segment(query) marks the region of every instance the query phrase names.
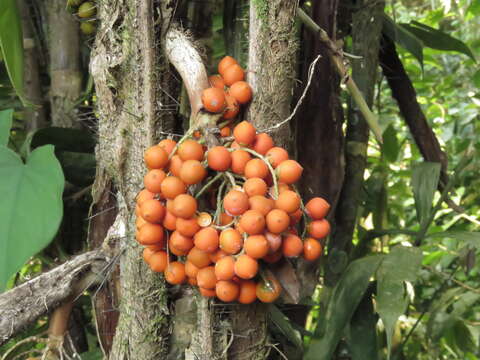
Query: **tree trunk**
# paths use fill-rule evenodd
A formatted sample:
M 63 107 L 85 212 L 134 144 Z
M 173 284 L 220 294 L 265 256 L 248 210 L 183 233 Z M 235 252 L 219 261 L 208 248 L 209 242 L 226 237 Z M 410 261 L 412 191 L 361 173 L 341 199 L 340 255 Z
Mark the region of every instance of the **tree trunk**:
M 169 328 L 169 310 L 165 283 L 162 275 L 153 273 L 142 260 L 140 247 L 134 239 L 135 228 L 134 223 L 135 196 L 141 188 L 144 172 L 143 151 L 158 139 L 158 130 L 165 130 L 165 124 L 173 123 L 168 109 L 170 84 L 174 83 L 168 75 L 168 66 L 162 53 L 160 38 L 164 39 L 174 5 L 171 1 L 158 2 L 151 0 L 106 0 L 97 3 L 97 14 L 100 24 L 92 54 L 90 68 L 94 78 L 98 103 L 98 118 L 97 174 L 93 190 L 94 200 L 99 201 L 106 198 L 109 191 L 114 190 L 118 212 L 116 223 L 122 226 L 124 235 L 112 244 L 121 253 L 119 282 L 113 284 L 119 297 L 120 314 L 110 355 L 110 359 L 157 359 L 166 354 Z M 97 231 L 93 225 L 91 232 Z

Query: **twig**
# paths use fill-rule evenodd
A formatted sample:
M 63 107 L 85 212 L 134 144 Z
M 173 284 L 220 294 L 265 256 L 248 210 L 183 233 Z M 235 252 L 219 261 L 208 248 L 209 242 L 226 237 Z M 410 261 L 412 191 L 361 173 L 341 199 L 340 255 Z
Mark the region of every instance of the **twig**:
M 434 272 L 446 278 L 448 278 L 448 280 L 452 281 L 461 287 L 468 290 L 478 294 L 480 294 L 480 289 L 477 289 L 470 286 L 452 277 L 447 273 L 437 270 L 435 268 L 428 266 L 424 265 L 423 267 L 430 271 Z
M 260 130 L 260 132 L 271 132 L 277 129 L 285 124 L 292 119 L 295 115 L 298 109 L 303 102 L 304 99 L 310 87 L 316 65 L 318 61 L 321 57 L 321 55 L 318 55 L 312 62 L 309 67 L 308 74 L 308 78 L 307 83 L 300 98 L 299 99 L 293 111 L 286 119 L 275 125 L 271 127 L 266 129 Z
M 379 143 L 383 143 L 382 136 L 382 132 L 378 122 L 377 116 L 371 111 L 353 79 L 349 75 L 343 63 L 343 53 L 330 38 L 325 30 L 324 30 L 317 24 L 300 8 L 297 8 L 297 17 L 303 22 L 306 27 L 318 35 L 320 41 L 326 45 L 331 59 L 336 68 L 339 75 L 344 79 L 349 92 L 376 138 Z
M 19 341 L 13 346 L 9 349 L 7 351 L 2 357 L 1 360 L 5 360 L 8 359 L 8 356 L 13 353 L 16 349 L 25 344 L 31 342 L 43 343 L 47 343 L 47 338 L 41 337 L 41 336 L 46 333 L 43 333 L 36 336 L 31 336 L 26 338 Z

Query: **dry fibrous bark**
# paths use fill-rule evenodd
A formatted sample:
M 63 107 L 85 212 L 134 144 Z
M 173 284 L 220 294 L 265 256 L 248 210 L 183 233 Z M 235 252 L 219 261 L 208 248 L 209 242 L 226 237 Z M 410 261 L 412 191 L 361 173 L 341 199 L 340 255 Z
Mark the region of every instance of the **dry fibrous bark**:
M 64 301 L 72 296 L 76 296 L 93 285 L 103 281 L 102 273 L 107 263 L 107 258 L 103 250 L 95 250 L 77 256 L 57 267 L 0 295 L 0 346 L 39 317 L 48 313 L 53 310 Z
M 135 196 L 142 189 L 144 172 L 143 155 L 144 150 L 158 140 L 159 132 L 167 130 L 162 126 L 173 123 L 171 113 L 167 110 L 173 96 L 169 85 L 175 82 L 169 77 L 170 71 L 163 54 L 162 43 L 175 5 L 173 1 L 133 0 L 105 0 L 97 3 L 97 16 L 100 24 L 91 56 L 90 69 L 95 82 L 98 119 L 97 173 L 93 191 L 95 205 L 109 191 L 114 189 L 115 203 L 118 213 L 116 222 L 124 228 L 124 236 L 111 243 L 114 248 L 121 249 L 120 266 L 120 275 L 117 283 L 112 285 L 119 298 L 119 317 L 109 359 L 157 359 L 166 354 L 169 329 L 169 311 L 165 283 L 162 275 L 153 273 L 143 261 L 141 255 L 141 247 L 135 240 L 135 226 L 134 222 Z M 96 232 L 95 226 L 91 226 L 90 232 Z M 97 315 L 103 311 L 97 307 Z
M 441 179 L 442 184 L 445 185 L 448 181 L 447 170 L 448 164 L 446 155 L 442 150 L 435 134 L 429 125 L 420 105 L 417 100 L 416 92 L 410 79 L 404 68 L 396 50 L 394 42 L 385 35 L 382 37 L 381 48 L 379 55 L 379 60 L 384 74 L 392 91 L 392 95 L 397 102 L 401 113 L 423 157 L 426 161 L 437 162 L 441 163 L 442 168 Z

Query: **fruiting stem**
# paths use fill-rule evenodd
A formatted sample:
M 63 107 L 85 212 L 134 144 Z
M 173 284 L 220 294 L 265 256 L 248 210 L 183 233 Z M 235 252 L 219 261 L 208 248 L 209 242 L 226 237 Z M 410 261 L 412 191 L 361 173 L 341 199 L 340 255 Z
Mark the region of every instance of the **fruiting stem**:
M 177 143 L 169 156 L 169 160 L 174 156 L 177 151 L 179 146 L 186 140 L 192 136 L 192 134 L 198 129 L 195 127 L 190 127 L 189 129 Z
M 273 168 L 271 164 L 264 156 L 253 150 L 248 148 L 242 147 L 240 149 L 245 151 L 257 157 L 262 160 L 266 164 L 270 171 L 272 176 L 272 178 L 274 185 L 274 195 L 273 197 L 275 201 L 276 199 L 277 201 L 279 192 L 278 191 L 278 185 L 277 180 L 274 169 Z
M 214 217 L 214 223 L 218 223 L 219 218 L 222 207 L 222 197 L 223 189 L 225 188 L 226 184 L 226 183 L 224 180 L 219 187 L 218 190 L 216 206 L 216 209 Z
M 304 228 L 303 228 L 301 237 L 302 241 L 304 240 L 307 230 L 308 219 L 305 206 L 302 198 L 296 186 L 294 185 L 292 185 L 292 186 L 295 191 L 299 196 L 300 200 L 300 207 L 302 212 L 302 216 L 304 223 Z
M 232 188 L 235 188 L 236 184 L 237 185 L 235 180 L 233 176 L 230 172 L 224 172 L 225 175 L 230 182 L 232 186 Z
M 211 186 L 224 174 L 221 173 L 219 173 L 216 175 L 210 180 L 199 190 L 195 196 L 196 200 L 198 198 Z

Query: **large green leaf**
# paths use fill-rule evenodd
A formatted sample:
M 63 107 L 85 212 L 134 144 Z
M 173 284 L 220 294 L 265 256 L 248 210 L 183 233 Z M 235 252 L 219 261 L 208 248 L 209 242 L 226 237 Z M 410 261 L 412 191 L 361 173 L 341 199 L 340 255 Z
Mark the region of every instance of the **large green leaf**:
M 388 352 L 390 355 L 391 345 L 391 341 L 398 317 L 403 314 L 408 304 L 408 297 L 405 288 L 404 281 L 415 281 L 422 262 L 422 252 L 419 248 L 413 247 L 395 246 L 386 257 L 380 266 L 377 272 L 377 295 L 376 299 L 377 305 L 377 310 L 384 324 L 387 335 L 387 340 Z
M 16 0 L 0 0 L 0 48 L 11 82 L 17 93 L 24 103 L 23 88 L 23 38 L 19 12 L 17 7 Z
M 5 146 L 8 144 L 8 140 L 10 135 L 10 131 L 12 123 L 13 117 L 13 109 L 8 109 L 6 110 L 0 111 L 0 146 Z
M 382 255 L 374 255 L 353 261 L 346 269 L 339 281 L 333 290 L 326 307 L 326 312 L 324 318 L 324 326 L 318 328 L 305 356 L 304 360 L 330 360 L 335 349 L 345 329 L 363 296 L 370 282 L 370 279 L 377 269 L 384 256 Z
M 423 24 L 413 20 L 410 24 L 401 24 L 399 25 L 417 37 L 417 38 L 421 40 L 424 46 L 438 50 L 459 52 L 468 56 L 474 61 L 476 62 L 475 56 L 467 45 L 460 40 L 453 37 L 442 31 Z
M 66 180 L 78 186 L 87 186 L 93 183 L 96 169 L 96 160 L 94 154 L 62 151 L 56 153 L 61 164 Z
M 53 146 L 47 145 L 32 151 L 25 164 L 18 155 L 6 147 L 0 146 L 0 196 L 2 203 L 0 210 L 0 289 L 4 289 L 6 282 L 29 258 L 47 245 L 53 238 L 61 221 L 63 210 L 62 194 L 64 183 L 64 177 L 59 163 L 54 154 Z
M 412 33 L 405 28 L 395 23 L 391 18 L 384 14 L 383 23 L 383 33 L 387 36 L 393 41 L 399 44 L 406 50 L 412 54 L 419 62 L 423 69 L 423 45 L 421 41 Z
M 457 231 L 447 231 L 445 232 L 438 232 L 429 234 L 426 236 L 434 238 L 436 237 L 445 238 L 450 238 L 465 242 L 475 248 L 480 249 L 480 232 Z
M 382 150 L 383 154 L 388 161 L 392 163 L 396 161 L 400 150 L 400 146 L 397 137 L 397 133 L 391 122 L 383 133 L 384 142 L 382 146 Z
M 268 309 L 268 314 L 270 319 L 278 328 L 285 337 L 301 351 L 302 351 L 303 347 L 303 343 L 301 335 L 292 325 L 289 320 L 281 311 L 277 306 L 273 304 L 269 304 Z
M 35 148 L 43 145 L 50 144 L 54 145 L 56 151 L 68 151 L 73 152 L 94 153 L 95 143 L 96 143 L 94 137 L 86 130 L 55 127 L 50 127 L 46 128 L 40 129 L 35 132 L 31 141 L 31 147 Z
M 423 162 L 413 166 L 412 173 L 412 184 L 418 221 L 423 226 L 430 215 L 434 194 L 437 188 L 439 179 L 441 166 L 440 163 L 427 162 Z

